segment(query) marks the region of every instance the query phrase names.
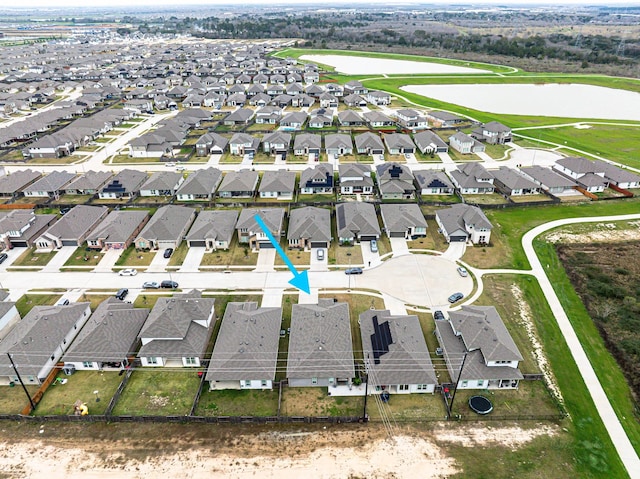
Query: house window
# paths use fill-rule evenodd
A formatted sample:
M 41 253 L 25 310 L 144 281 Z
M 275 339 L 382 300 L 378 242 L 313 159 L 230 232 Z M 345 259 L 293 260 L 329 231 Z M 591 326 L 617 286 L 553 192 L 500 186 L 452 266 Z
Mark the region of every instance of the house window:
M 189 366 L 192 366 L 197 365 L 197 362 L 195 357 L 189 357 L 185 358 L 185 364 Z
M 147 359 L 147 363 L 153 365 L 154 365 L 158 364 L 158 360 L 157 357 L 148 357 Z
M 405 384 L 401 384 L 403 385 L 399 385 L 399 390 L 402 391 L 408 391 L 409 389 L 409 385 Z
M 251 387 L 251 380 L 245 380 L 244 382 L 244 386 L 247 387 Z
M 261 380 L 261 387 L 267 387 L 267 380 Z
M 484 380 L 477 380 L 477 383 L 478 387 L 483 387 L 484 385 Z
M 86 361 L 82 363 L 83 367 L 88 368 L 93 367 L 93 362 Z
M 466 387 L 468 382 L 467 380 L 463 380 L 462 383 L 462 387 Z
M 328 381 L 329 384 L 333 384 L 334 382 L 334 378 L 329 378 Z
M 486 243 L 486 236 L 483 235 L 479 237 L 479 242 L 482 243 Z
M 54 356 L 53 354 L 50 358 L 53 362 L 54 359 Z
M 316 385 L 318 383 L 318 379 L 317 377 L 313 377 L 312 379 L 311 377 L 311 381 L 313 385 Z

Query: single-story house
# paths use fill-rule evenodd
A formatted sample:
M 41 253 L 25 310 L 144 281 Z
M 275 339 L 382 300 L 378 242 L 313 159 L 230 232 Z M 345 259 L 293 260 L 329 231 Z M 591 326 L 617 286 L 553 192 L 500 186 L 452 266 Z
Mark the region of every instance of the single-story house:
M 424 130 L 414 135 L 413 139 L 417 147 L 422 154 L 426 154 L 447 153 L 449 147 L 437 134 L 429 130 Z
M 252 198 L 255 194 L 256 189 L 258 182 L 259 176 L 258 172 L 244 169 L 236 172 L 232 171 L 227 172 L 222 181 L 218 190 L 218 196 L 221 198 Z
M 332 134 L 325 135 L 325 150 L 328 156 L 331 157 L 335 155 L 340 156 L 353 154 L 353 142 L 351 136 L 347 134 L 336 133 Z
M 77 205 L 68 212 L 57 222 L 43 233 L 35 242 L 36 248 L 43 251 L 56 249 L 65 246 L 81 246 L 92 232 L 109 213 L 109 208 L 105 206 L 95 206 Z
M 502 166 L 497 170 L 493 170 L 492 173 L 494 177 L 494 184 L 499 191 L 508 196 L 516 196 L 540 194 L 541 193 L 541 189 L 539 185 L 529 179 L 518 170 L 503 166 Z
M 142 229 L 147 223 L 150 217 L 148 211 L 140 210 L 113 210 L 87 237 L 87 247 L 93 249 L 101 250 L 118 249 L 125 249 L 131 245 Z
M 161 171 L 153 172 L 151 176 L 140 188 L 140 197 L 174 196 L 176 192 L 184 180 L 184 176 L 181 172 Z
M 148 180 L 148 175 L 143 171 L 128 169 L 124 169 L 114 176 L 100 191 L 98 195 L 100 199 L 134 199 L 139 193 L 141 186 Z
M 577 183 L 569 177 L 556 172 L 551 168 L 537 165 L 526 167 L 521 167 L 521 173 L 530 179 L 544 190 L 555 196 L 561 196 L 571 194 L 575 194 Z
M 320 154 L 322 146 L 322 136 L 315 134 L 302 133 L 295 136 L 293 150 L 294 148 L 294 154 L 298 156 L 305 155 L 316 155 L 318 158 Z
M 312 248 L 329 248 L 331 241 L 331 214 L 329 210 L 311 206 L 297 208 L 290 211 L 288 230 L 287 236 L 289 248 L 295 248 L 305 249 Z
M 413 239 L 426 236 L 427 226 L 427 222 L 418 205 L 414 203 L 408 203 L 404 204 L 384 204 L 380 205 L 380 209 L 384 231 L 388 237 L 403 237 L 406 239 Z
M 375 240 L 379 239 L 381 233 L 375 208 L 373 204 L 364 202 L 349 202 L 336 205 L 336 216 L 337 236 L 340 242 L 352 244 L 357 242 Z
M 30 169 L 20 170 L 0 176 L 0 197 L 14 197 L 26 187 L 43 176 L 41 173 Z
M 135 246 L 137 249 L 148 250 L 171 248 L 178 248 L 185 236 L 191 224 L 195 218 L 196 210 L 190 207 L 171 205 L 166 205 L 159 208 L 140 232 L 135 241 Z
M 383 142 L 379 135 L 370 132 L 366 132 L 355 136 L 355 140 L 356 150 L 358 154 L 374 156 L 379 155 L 384 155 L 385 147 Z
M 451 195 L 454 193 L 455 187 L 449 178 L 443 171 L 435 170 L 422 170 L 413 172 L 416 180 L 418 193 L 422 195 Z
M 210 166 L 209 168 L 197 170 L 190 174 L 187 178 L 180 186 L 176 192 L 176 199 L 179 201 L 210 201 L 214 196 L 217 188 L 222 180 L 222 172 L 218 169 Z
M 96 171 L 90 170 L 76 178 L 64 187 L 64 193 L 74 195 L 95 195 L 102 188 L 103 188 L 113 175 L 111 172 L 105 171 Z
M 447 242 L 464 241 L 470 241 L 474 244 L 488 244 L 490 240 L 492 225 L 479 207 L 463 204 L 457 204 L 447 208 L 441 209 L 436 212 L 436 221 Z
M 292 200 L 294 195 L 296 178 L 296 174 L 294 171 L 282 170 L 273 171 L 269 170 L 264 172 L 258 191 L 260 198 L 274 198 L 280 200 Z
M 186 240 L 189 247 L 204 247 L 208 250 L 228 249 L 232 240 L 235 229 L 238 216 L 238 212 L 234 210 L 203 210 L 198 215 L 186 236 Z
M 47 198 L 57 198 L 64 193 L 65 186 L 71 182 L 77 176 L 73 173 L 69 173 L 65 171 L 52 171 L 52 172 L 44 176 L 28 186 L 25 187 L 22 191 L 25 197 L 31 197 L 38 198 L 42 197 Z

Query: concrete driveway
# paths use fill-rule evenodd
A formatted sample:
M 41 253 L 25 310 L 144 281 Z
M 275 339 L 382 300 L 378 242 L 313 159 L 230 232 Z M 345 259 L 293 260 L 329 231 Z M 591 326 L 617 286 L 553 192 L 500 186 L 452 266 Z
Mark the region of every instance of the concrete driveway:
M 258 253 L 258 258 L 256 268 L 253 270 L 256 272 L 268 272 L 275 271 L 274 267 L 274 263 L 276 255 L 276 250 L 272 248 L 261 248 Z
M 2 251 L 7 254 L 8 258 L 0 265 L 0 271 L 6 271 L 6 268 L 12 265 L 17 259 L 19 257 L 26 251 L 26 248 L 16 248 L 9 250 Z
M 390 237 L 390 242 L 393 254 L 393 258 L 394 257 L 410 254 L 406 239 L 397 237 Z
M 466 250 L 466 242 L 451 242 L 448 247 L 446 251 L 444 252 L 442 256 L 447 259 L 451 261 L 456 261 L 462 258 Z
M 111 272 L 113 267 L 124 250 L 122 249 L 108 249 L 103 255 L 103 257 L 93 271 L 96 272 Z
M 190 247 L 182 265 L 178 271 L 181 272 L 198 272 L 203 257 L 205 253 L 206 249 L 205 247 Z
M 260 306 L 263 307 L 282 307 L 282 301 L 284 289 L 280 288 L 265 288 Z
M 382 263 L 379 252 L 375 253 L 371 252 L 370 241 L 363 241 L 360 243 L 363 260 L 364 268 L 374 267 Z
M 162 272 L 166 271 L 166 266 L 167 268 L 170 258 L 164 258 L 164 249 L 159 249 L 156 253 L 149 266 L 146 271 L 149 272 Z
M 57 272 L 61 266 L 63 266 L 76 250 L 78 246 L 64 246 L 57 251 L 57 252 L 45 267 L 40 271 L 45 272 Z
M 328 271 L 328 253 L 327 248 L 312 248 L 310 258 L 310 271 Z M 318 250 L 324 250 L 324 259 L 318 261 Z

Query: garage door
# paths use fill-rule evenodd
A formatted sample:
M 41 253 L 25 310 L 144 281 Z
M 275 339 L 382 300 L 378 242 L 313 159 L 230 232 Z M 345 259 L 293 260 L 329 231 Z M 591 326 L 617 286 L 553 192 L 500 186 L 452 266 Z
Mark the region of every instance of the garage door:
M 390 235 L 390 237 L 398 237 L 400 238 L 405 237 L 405 233 L 403 232 L 391 232 Z
M 368 236 L 364 235 L 366 236 L 361 236 L 360 239 L 362 241 L 369 241 L 378 239 L 373 235 Z
M 259 242 L 259 248 L 262 249 L 266 249 L 270 248 L 273 249 L 274 247 L 274 245 L 270 242 Z
M 462 242 L 466 241 L 467 237 L 465 236 L 451 236 L 450 238 L 450 242 Z
M 311 242 L 311 247 L 314 248 L 326 248 L 327 246 L 326 242 Z
M 26 241 L 16 241 L 12 240 L 11 243 L 14 247 L 27 247 L 28 245 Z
M 189 245 L 191 247 L 206 247 L 206 243 L 205 240 L 190 240 Z
M 62 242 L 62 246 L 78 246 L 77 241 L 75 240 L 63 240 Z

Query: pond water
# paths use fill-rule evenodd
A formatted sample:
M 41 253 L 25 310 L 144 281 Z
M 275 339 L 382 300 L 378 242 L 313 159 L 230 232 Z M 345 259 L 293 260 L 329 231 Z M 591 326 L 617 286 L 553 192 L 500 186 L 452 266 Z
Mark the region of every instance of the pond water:
M 640 93 L 617 89 L 581 84 L 469 84 L 465 85 L 410 85 L 402 87 L 404 91 L 482 111 L 503 114 L 582 118 L 629 120 L 640 121 Z
M 490 71 L 480 69 L 435 63 L 375 58 L 355 56 L 331 55 L 304 55 L 299 58 L 306 61 L 316 62 L 332 66 L 340 73 L 349 74 L 370 74 L 374 75 L 391 74 L 474 74 L 491 73 Z

